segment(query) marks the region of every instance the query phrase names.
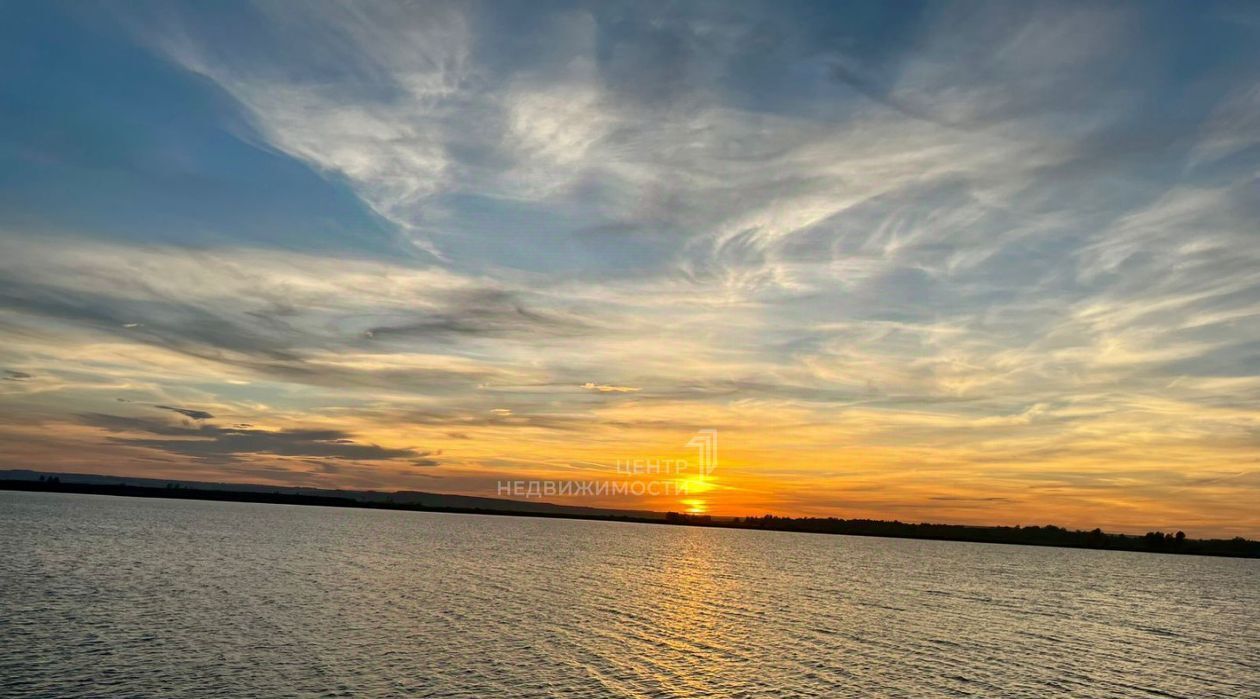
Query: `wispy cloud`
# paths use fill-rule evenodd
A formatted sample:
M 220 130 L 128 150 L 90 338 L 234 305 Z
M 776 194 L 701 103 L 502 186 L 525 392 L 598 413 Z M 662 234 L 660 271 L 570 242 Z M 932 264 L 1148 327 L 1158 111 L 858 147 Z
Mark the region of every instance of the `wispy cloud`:
M 588 382 L 580 386 L 584 389 L 600 393 L 634 393 L 640 391 L 640 388 L 624 386 L 619 386 L 603 384 L 596 384 L 592 382 Z

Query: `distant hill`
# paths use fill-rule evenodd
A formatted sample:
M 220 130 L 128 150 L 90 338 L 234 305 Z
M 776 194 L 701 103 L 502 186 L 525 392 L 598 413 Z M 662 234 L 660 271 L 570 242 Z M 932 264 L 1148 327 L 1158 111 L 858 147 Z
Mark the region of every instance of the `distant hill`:
M 221 483 L 92 474 L 64 473 L 16 469 L 0 471 L 0 480 L 19 481 L 36 481 L 54 477 L 67 484 L 112 485 L 126 485 L 149 488 L 164 488 L 175 486 L 188 489 L 253 493 L 274 493 L 312 497 L 347 498 L 357 502 L 373 504 L 392 504 L 436 509 L 481 510 L 566 515 L 585 517 L 628 517 L 637 519 L 664 520 L 667 514 L 642 510 L 612 509 L 563 505 L 539 501 L 524 501 L 501 498 L 478 497 L 416 491 L 345 490 L 232 483 Z

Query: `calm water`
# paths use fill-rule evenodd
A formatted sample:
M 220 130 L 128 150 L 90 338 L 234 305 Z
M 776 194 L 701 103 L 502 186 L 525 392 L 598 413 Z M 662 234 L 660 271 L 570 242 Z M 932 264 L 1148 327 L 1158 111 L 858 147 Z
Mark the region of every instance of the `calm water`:
M 536 519 L 0 492 L 0 694 L 18 696 L 555 696 L 568 697 L 773 696 L 1260 697 L 1260 561 Z

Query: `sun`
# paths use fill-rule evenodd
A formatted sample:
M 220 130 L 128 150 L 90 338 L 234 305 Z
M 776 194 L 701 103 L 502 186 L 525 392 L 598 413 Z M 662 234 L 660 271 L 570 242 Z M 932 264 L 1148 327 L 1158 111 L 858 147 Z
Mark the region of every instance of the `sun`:
M 685 505 L 689 508 L 685 511 L 689 514 L 703 514 L 707 512 L 707 502 L 700 499 L 689 499 L 681 501 L 681 504 Z

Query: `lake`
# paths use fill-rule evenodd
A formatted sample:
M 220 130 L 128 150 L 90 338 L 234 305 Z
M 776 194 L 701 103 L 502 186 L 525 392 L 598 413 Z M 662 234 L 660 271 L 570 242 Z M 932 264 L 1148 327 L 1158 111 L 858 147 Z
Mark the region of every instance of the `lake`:
M 0 491 L 0 696 L 134 696 L 753 697 L 940 696 L 1260 697 L 1260 561 L 1165 555 L 564 520 Z

